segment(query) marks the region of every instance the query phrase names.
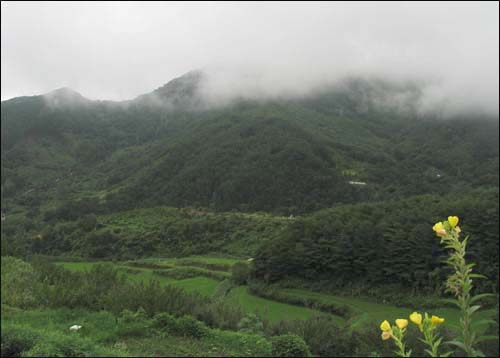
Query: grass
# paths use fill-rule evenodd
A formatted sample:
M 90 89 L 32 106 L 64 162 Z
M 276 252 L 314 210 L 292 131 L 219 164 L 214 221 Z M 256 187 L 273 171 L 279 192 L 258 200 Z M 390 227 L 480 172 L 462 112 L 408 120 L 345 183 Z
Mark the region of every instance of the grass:
M 186 279 L 173 282 L 173 284 L 184 289 L 188 291 L 196 291 L 202 294 L 207 296 L 211 296 L 215 291 L 219 283 L 218 281 L 209 278 L 203 277 L 196 277 L 194 278 Z
M 166 336 L 164 337 L 154 337 L 142 339 L 136 339 L 132 338 L 122 342 L 123 346 L 127 347 L 132 356 L 161 356 L 165 357 L 176 356 L 203 357 L 246 356 L 270 356 L 271 348 L 270 342 L 266 339 L 260 336 L 239 333 L 229 331 L 211 330 L 209 335 L 200 339 L 196 339 L 185 337 Z
M 44 349 L 42 353 L 51 353 L 43 356 L 58 356 L 57 346 L 69 342 L 75 342 L 80 356 L 198 356 L 202 357 L 217 356 L 270 356 L 271 344 L 266 338 L 256 335 L 210 329 L 205 337 L 199 339 L 186 337 L 163 335 L 150 328 L 151 320 L 146 320 L 136 323 L 124 323 L 116 320 L 110 312 L 90 312 L 85 310 L 61 308 L 56 309 L 2 312 L 2 334 L 15 329 L 35 332 L 39 338 L 37 344 Z M 69 332 L 69 326 L 78 324 L 83 327 L 77 332 Z
M 348 306 L 352 310 L 352 315 L 347 322 L 353 329 L 369 324 L 378 325 L 378 323 L 386 319 L 392 322 L 397 318 L 408 317 L 412 311 L 422 311 L 417 307 L 398 307 L 387 304 L 382 304 L 359 298 L 337 296 L 300 289 L 280 289 L 284 293 Z M 245 286 L 235 287 L 230 293 L 229 297 L 240 304 L 244 311 L 250 313 L 257 313 L 264 319 L 272 323 L 282 320 L 307 319 L 312 316 L 327 314 L 311 309 L 278 302 L 259 297 L 249 294 Z M 130 273 L 130 267 L 120 263 L 115 263 L 118 269 L 126 273 L 129 279 L 138 282 L 145 282 L 154 279 L 163 284 L 171 284 L 185 289 L 189 291 L 197 291 L 206 296 L 211 296 L 215 292 L 219 282 L 211 278 L 199 276 L 190 278 L 177 280 L 161 275 L 154 274 L 152 269 L 137 267 L 132 268 L 135 273 Z M 198 262 L 211 264 L 230 265 L 243 260 L 210 256 L 193 256 L 180 259 L 152 259 L 138 260 L 142 262 L 154 263 L 160 265 L 174 265 L 179 262 Z M 446 318 L 447 326 L 453 329 L 459 327 L 459 310 L 444 307 L 431 310 L 428 312 Z M 60 262 L 58 264 L 75 271 L 83 271 L 100 262 Z M 491 318 L 497 313 L 493 310 L 485 310 L 478 313 L 478 319 Z M 346 323 L 344 319 L 337 316 L 332 316 L 339 324 Z M 198 273 L 204 271 L 194 266 Z M 187 268 L 192 266 L 181 266 Z
M 299 289 L 282 289 L 283 292 L 301 296 L 319 299 L 328 302 L 343 304 L 350 307 L 354 316 L 350 319 L 351 327 L 355 328 L 365 324 L 377 324 L 386 319 L 392 322 L 398 318 L 407 318 L 414 311 L 423 311 L 417 307 L 404 308 L 391 305 L 372 302 L 361 298 L 345 297 L 336 296 Z M 427 310 L 428 313 L 437 315 L 446 318 L 447 326 L 455 330 L 459 327 L 460 311 L 452 308 L 443 307 L 431 310 Z M 497 313 L 493 310 L 483 310 L 478 313 L 477 319 L 493 318 Z
M 126 274 L 128 279 L 135 282 L 147 282 L 152 280 L 156 280 L 162 285 L 171 284 L 182 288 L 188 291 L 197 291 L 203 295 L 210 296 L 214 293 L 219 282 L 216 280 L 206 277 L 196 277 L 179 280 L 176 280 L 166 276 L 154 274 L 152 269 L 137 267 L 132 268 L 119 263 L 113 263 L 117 268 L 120 271 Z M 92 266 L 106 261 L 102 261 L 100 262 L 59 262 L 56 264 L 73 271 L 80 271 L 80 272 L 91 269 Z
M 303 307 L 291 305 L 270 300 L 249 294 L 246 286 L 240 286 L 230 291 L 229 298 L 240 304 L 244 311 L 248 313 L 256 313 L 264 319 L 272 323 L 275 323 L 284 320 L 304 320 L 310 317 L 325 314 L 315 310 Z M 341 317 L 333 316 L 337 322 L 342 323 L 345 322 Z

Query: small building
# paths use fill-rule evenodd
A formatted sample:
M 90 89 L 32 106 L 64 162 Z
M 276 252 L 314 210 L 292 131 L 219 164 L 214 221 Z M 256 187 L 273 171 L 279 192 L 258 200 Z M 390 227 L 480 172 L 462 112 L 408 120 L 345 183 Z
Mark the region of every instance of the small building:
M 367 183 L 366 182 L 354 181 L 349 181 L 348 183 L 352 185 L 367 185 Z

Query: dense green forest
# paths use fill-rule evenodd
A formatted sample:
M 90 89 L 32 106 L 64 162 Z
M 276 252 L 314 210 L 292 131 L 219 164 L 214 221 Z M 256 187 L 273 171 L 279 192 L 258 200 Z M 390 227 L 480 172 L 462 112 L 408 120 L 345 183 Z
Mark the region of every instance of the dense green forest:
M 418 84 L 358 79 L 345 80 L 342 86 L 324 88 L 301 98 L 264 100 L 239 99 L 221 106 L 206 102 L 197 91 L 204 74 L 195 70 L 149 93 L 125 102 L 90 101 L 67 87 L 41 96 L 15 98 L 1 103 L 1 189 L 2 315 L 8 318 L 2 322 L 2 355 L 76 355 L 86 351 L 98 355 L 132 355 L 146 352 L 150 355 L 272 355 L 365 356 L 376 351 L 387 355 L 392 351 L 370 330 L 381 311 L 377 304 L 390 302 L 394 318 L 410 306 L 440 309 L 457 323 L 457 314 L 441 303 L 450 269 L 444 263 L 447 253 L 431 228 L 434 223 L 449 215 L 459 215 L 463 234 L 470 235 L 467 258 L 478 265 L 473 269 L 487 277 L 474 284 L 478 292 L 499 292 L 499 118 L 472 114 L 450 116 L 420 112 Z M 94 328 L 72 345 L 57 329 L 78 316 Z M 32 323 L 56 316 L 47 332 Z M 416 328 L 409 337 L 421 353 Z M 407 102 L 390 103 L 403 92 Z M 485 346 L 486 352 L 498 353 L 498 347 Z M 498 304 L 489 300 L 486 307 L 498 310 Z M 297 320 L 283 319 L 283 313 L 297 316 Z M 487 331 L 498 334 L 498 322 Z M 109 328 L 107 333 L 97 328 L 98 323 Z M 197 346 L 195 351 L 183 351 L 185 346 Z M 263 304 L 268 311 L 253 312 Z M 165 351 L 165 339 L 173 351 Z
M 197 91 L 204 74 L 194 71 L 134 100 L 125 102 L 91 101 L 65 87 L 43 96 L 22 97 L 2 102 L 2 186 L 2 252 L 15 255 L 42 254 L 125 258 L 155 255 L 184 255 L 210 252 L 261 255 L 257 276 L 281 277 L 301 267 L 298 275 L 305 279 L 331 278 L 329 272 L 335 272 L 339 285 L 356 277 L 378 284 L 377 278 L 364 275 L 374 271 L 365 265 L 351 270 L 366 255 L 372 257 L 371 265 L 387 259 L 370 251 L 383 244 L 386 255 L 407 247 L 429 254 L 434 263 L 411 260 L 412 274 L 438 268 L 439 254 L 423 227 L 447 210 L 476 216 L 469 224 L 476 240 L 485 243 L 477 251 L 482 267 L 494 275 L 490 278 L 497 286 L 498 214 L 498 119 L 469 116 L 446 118 L 418 113 L 418 89 L 416 85 L 352 79 L 337 88 L 328 88 L 303 98 L 262 101 L 240 100 L 222 107 L 205 107 Z M 296 267 L 266 267 L 266 262 L 281 262 L 279 255 L 269 261 L 267 256 L 284 243 L 294 253 L 287 258 L 304 261 Z M 137 219 L 143 230 L 123 219 L 120 227 L 113 227 L 109 218 L 132 210 L 140 217 L 153 217 L 157 220 Z M 392 279 L 404 286 L 413 280 L 396 261 Z M 412 95 L 402 109 L 387 105 L 392 96 L 402 91 Z M 324 262 L 313 253 L 324 245 L 333 254 Z M 160 206 L 200 209 L 196 214 L 167 209 L 154 209 Z M 257 211 L 273 214 L 266 217 L 238 215 Z M 406 221 L 408 217 L 420 218 L 419 224 L 412 228 Z M 316 266 L 305 263 L 310 254 Z M 297 215 L 297 220 L 282 220 L 290 215 Z M 345 261 L 334 259 L 335 255 L 348 257 Z M 350 275 L 338 274 L 350 269 Z

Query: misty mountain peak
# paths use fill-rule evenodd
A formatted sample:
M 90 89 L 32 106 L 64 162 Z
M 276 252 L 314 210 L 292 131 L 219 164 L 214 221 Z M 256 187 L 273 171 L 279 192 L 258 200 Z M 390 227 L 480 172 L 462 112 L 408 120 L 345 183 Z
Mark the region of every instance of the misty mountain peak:
M 153 91 L 153 93 L 163 97 L 167 97 L 179 95 L 190 96 L 196 95 L 199 89 L 201 83 L 205 78 L 205 74 L 200 70 L 193 70 L 179 77 L 175 78 L 164 85 Z
M 150 93 L 137 97 L 135 102 L 141 104 L 161 106 L 173 110 L 184 110 L 201 109 L 203 102 L 201 92 L 200 90 L 201 86 L 206 79 L 206 74 L 200 70 L 194 70 L 174 79 Z
M 44 95 L 43 94 L 44 99 L 48 102 L 49 105 L 78 105 L 85 104 L 89 102 L 89 100 L 76 91 L 68 87 L 63 87 L 52 91 Z

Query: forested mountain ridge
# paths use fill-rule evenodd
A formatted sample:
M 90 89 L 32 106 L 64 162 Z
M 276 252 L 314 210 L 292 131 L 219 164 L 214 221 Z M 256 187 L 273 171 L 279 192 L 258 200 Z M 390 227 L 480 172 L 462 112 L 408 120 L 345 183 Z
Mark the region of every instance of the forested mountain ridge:
M 60 89 L 44 96 L 22 97 L 2 102 L 2 207 L 6 210 L 38 187 L 44 188 L 43 198 L 57 200 L 56 191 L 64 187 L 69 197 L 79 198 L 82 192 L 108 202 L 114 211 L 157 205 L 210 207 L 217 210 L 272 211 L 287 213 L 309 212 L 342 203 L 399 198 L 410 195 L 467 190 L 481 186 L 498 187 L 498 120 L 487 118 L 451 118 L 444 120 L 420 116 L 411 105 L 418 92 L 415 88 L 394 88 L 379 81 L 351 80 L 348 85 L 301 98 L 260 101 L 239 99 L 225 106 L 200 109 L 197 105 L 203 102 L 196 88 L 203 75 L 195 71 L 172 81 L 153 92 L 125 102 L 91 101 L 68 89 Z M 392 107 L 388 104 L 397 91 L 406 91 L 407 102 Z
M 367 275 L 368 265 L 352 269 L 356 262 L 372 261 L 372 267 L 396 262 L 387 272 L 396 284 L 407 287 L 413 282 L 422 283 L 421 271 L 442 275 L 432 232 L 426 226 L 452 211 L 471 223 L 463 228 L 479 239 L 471 244 L 483 271 L 491 275 L 488 285 L 499 286 L 494 274 L 498 269 L 498 194 L 499 150 L 498 119 L 473 114 L 442 118 L 437 114 L 422 115 L 418 108 L 419 87 L 356 79 L 302 97 L 261 100 L 241 99 L 213 107 L 201 95 L 202 73 L 192 72 L 134 100 L 119 102 L 90 100 L 65 87 L 42 96 L 15 98 L 1 103 L 2 167 L 2 254 L 25 256 L 36 253 L 122 259 L 159 255 L 168 256 L 213 253 L 255 257 L 255 277 L 264 280 L 327 280 L 332 285 L 380 285 L 385 276 Z M 400 251 L 420 252 L 419 258 Z M 391 254 L 399 255 L 401 261 L 391 259 Z M 406 267 L 418 276 L 407 275 Z

